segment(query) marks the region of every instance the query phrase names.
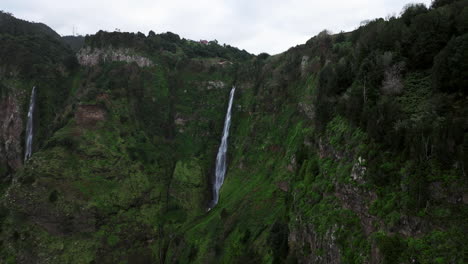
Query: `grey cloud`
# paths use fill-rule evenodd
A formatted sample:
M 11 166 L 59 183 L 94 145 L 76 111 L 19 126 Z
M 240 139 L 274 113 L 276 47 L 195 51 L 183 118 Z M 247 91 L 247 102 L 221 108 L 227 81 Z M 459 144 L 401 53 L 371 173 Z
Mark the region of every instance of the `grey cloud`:
M 0 9 L 10 12 L 23 19 L 46 23 L 62 35 L 70 35 L 74 26 L 82 34 L 91 34 L 101 29 L 111 31 L 118 28 L 124 31 L 140 31 L 146 33 L 150 30 L 157 32 L 171 31 L 189 39 L 216 39 L 221 43 L 226 43 L 254 53 L 267 52 L 271 54 L 282 52 L 293 46 L 304 42 L 324 29 L 328 29 L 334 32 L 354 30 L 361 21 L 399 13 L 408 2 L 404 0 L 352 0 L 346 1 L 332 0 L 322 1 L 300 0 L 200 0 L 196 1 L 182 0 L 163 1 L 159 0 L 90 0 L 72 1 L 50 0 L 3 0 Z M 418 1 L 429 5 L 431 0 Z

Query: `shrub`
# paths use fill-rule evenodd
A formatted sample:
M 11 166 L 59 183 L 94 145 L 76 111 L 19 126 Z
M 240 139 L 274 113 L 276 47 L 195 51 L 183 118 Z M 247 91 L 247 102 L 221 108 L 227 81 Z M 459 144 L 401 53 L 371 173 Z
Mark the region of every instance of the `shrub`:
M 406 247 L 406 245 L 403 240 L 396 236 L 389 236 L 381 233 L 376 238 L 378 246 L 381 251 L 383 255 L 383 264 L 396 264 L 401 263 L 401 256 Z

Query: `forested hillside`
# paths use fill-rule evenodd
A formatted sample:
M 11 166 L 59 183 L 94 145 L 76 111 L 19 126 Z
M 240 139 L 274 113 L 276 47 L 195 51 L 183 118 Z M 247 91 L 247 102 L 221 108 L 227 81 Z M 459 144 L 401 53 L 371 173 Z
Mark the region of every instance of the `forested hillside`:
M 468 142 L 468 0 L 438 0 L 429 7 L 419 4 L 408 4 L 398 16 L 364 22 L 355 31 L 333 34 L 325 30 L 305 43 L 273 57 L 265 53 L 256 56 L 217 41 L 201 42 L 185 39 L 173 33 L 133 33 L 100 31 L 84 38 L 61 37 L 45 25 L 18 20 L 8 13 L 0 13 L 0 261 L 7 263 L 464 263 L 467 246 L 468 190 L 466 173 Z M 217 205 L 209 211 L 216 160 L 231 86 L 236 86 L 232 114 L 226 175 Z M 30 96 L 33 85 L 37 87 L 37 111 L 34 115 L 35 132 L 32 157 L 24 162 L 24 141 Z

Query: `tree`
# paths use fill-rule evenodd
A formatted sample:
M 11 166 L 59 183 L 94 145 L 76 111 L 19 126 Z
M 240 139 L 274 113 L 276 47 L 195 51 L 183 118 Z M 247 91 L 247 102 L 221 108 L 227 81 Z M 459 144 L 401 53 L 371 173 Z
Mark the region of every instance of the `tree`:
M 267 59 L 267 58 L 271 56 L 267 53 L 263 53 L 265 52 L 261 53 L 257 56 L 258 59 L 263 60 Z
M 428 11 L 427 7 L 423 4 L 415 4 L 411 3 L 413 4 L 407 4 L 403 9 L 401 13 L 401 18 L 406 25 L 410 25 L 413 18 L 421 14 L 423 14 L 427 12 Z
M 383 94 L 390 95 L 397 95 L 401 93 L 403 88 L 403 85 L 401 73 L 404 67 L 404 63 L 398 63 L 388 67 L 387 67 L 384 73 L 384 79 L 382 83 L 381 91 Z
M 468 32 L 468 6 L 462 10 L 456 19 L 456 26 L 459 34 L 462 34 Z
M 459 0 L 433 0 L 432 5 L 431 3 L 431 8 L 437 8 L 447 5 L 451 4 Z
M 343 57 L 337 64 L 335 69 L 337 81 L 336 82 L 336 91 L 340 93 L 341 92 L 345 91 L 352 83 L 355 76 L 353 75 L 355 74 L 350 60 L 348 57 Z
M 434 65 L 432 69 L 432 72 L 434 84 L 439 91 L 450 93 L 460 91 L 467 95 L 468 91 L 468 80 L 465 75 L 468 71 L 468 33 L 459 37 L 452 39 L 444 49 L 439 53 L 435 59 Z
M 365 104 L 368 101 L 375 102 L 378 96 L 378 92 L 379 88 L 382 83 L 384 76 L 384 72 L 380 54 L 376 52 L 372 52 L 367 58 L 365 58 L 361 64 L 357 75 L 359 83 L 363 86 L 363 100 Z
M 335 41 L 337 43 L 345 42 L 346 41 L 346 37 L 344 31 L 342 31 L 336 36 Z
M 327 64 L 324 68 L 320 73 L 319 78 L 319 82 L 320 90 L 324 92 L 325 94 L 330 95 L 336 94 L 338 92 L 337 85 L 337 77 L 336 72 L 334 68 L 331 64 Z
M 446 44 L 449 40 L 451 35 L 451 25 L 450 20 L 448 17 L 437 10 L 433 10 L 430 12 L 419 15 L 414 19 L 410 29 L 410 37 L 407 44 L 411 46 L 408 57 L 412 58 L 412 66 L 421 69 L 426 69 L 432 66 L 433 59 Z

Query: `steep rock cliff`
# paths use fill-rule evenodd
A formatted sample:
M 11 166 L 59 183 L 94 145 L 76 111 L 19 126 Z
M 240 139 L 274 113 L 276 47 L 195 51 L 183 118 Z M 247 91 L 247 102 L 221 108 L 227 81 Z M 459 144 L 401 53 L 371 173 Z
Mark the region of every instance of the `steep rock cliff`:
M 0 161 L 1 167 L 0 172 L 0 176 L 4 181 L 4 177 L 13 173 L 21 167 L 23 163 L 22 150 L 22 145 L 24 140 L 22 136 L 24 128 L 23 125 L 23 117 L 18 92 L 14 92 L 0 98 Z

